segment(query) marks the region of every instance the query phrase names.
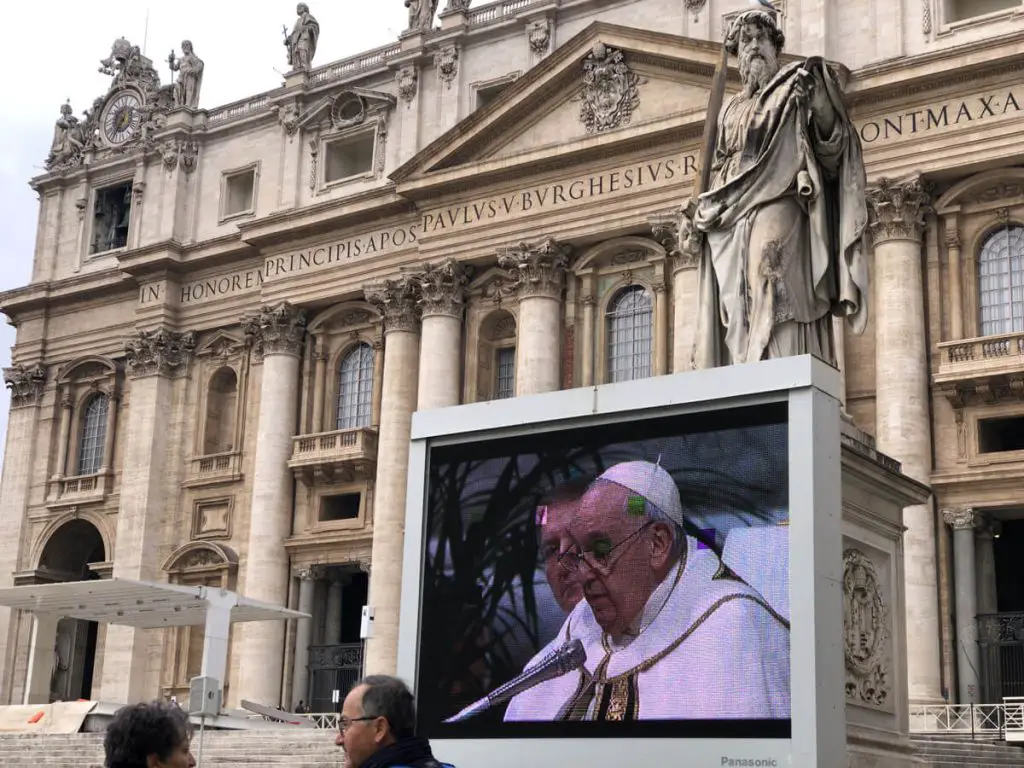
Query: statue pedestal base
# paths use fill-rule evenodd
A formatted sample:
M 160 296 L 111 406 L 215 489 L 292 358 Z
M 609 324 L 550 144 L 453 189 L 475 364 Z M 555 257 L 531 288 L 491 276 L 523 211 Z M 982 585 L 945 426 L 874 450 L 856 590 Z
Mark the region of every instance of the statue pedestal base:
M 927 487 L 902 474 L 899 463 L 874 449 L 874 440 L 844 418 L 842 426 L 842 452 L 844 637 L 846 645 L 846 713 L 849 768 L 903 768 L 922 764 L 915 757 L 909 734 L 907 659 L 902 536 L 904 507 L 925 503 L 930 495 Z

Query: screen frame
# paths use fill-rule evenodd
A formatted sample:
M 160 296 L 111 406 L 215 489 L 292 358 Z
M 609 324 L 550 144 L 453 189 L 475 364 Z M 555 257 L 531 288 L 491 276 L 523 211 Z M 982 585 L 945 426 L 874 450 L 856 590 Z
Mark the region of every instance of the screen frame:
M 416 412 L 412 419 L 398 639 L 397 674 L 414 685 L 418 678 L 420 617 L 425 546 L 425 492 L 431 447 L 573 428 L 777 402 L 788 402 L 791 655 L 791 739 L 536 738 L 433 740 L 436 755 L 447 762 L 507 768 L 528 764 L 541 768 L 579 764 L 665 764 L 666 750 L 685 750 L 687 766 L 835 766 L 846 761 L 846 734 L 842 603 L 840 423 L 841 375 L 835 368 L 809 355 L 624 382 Z

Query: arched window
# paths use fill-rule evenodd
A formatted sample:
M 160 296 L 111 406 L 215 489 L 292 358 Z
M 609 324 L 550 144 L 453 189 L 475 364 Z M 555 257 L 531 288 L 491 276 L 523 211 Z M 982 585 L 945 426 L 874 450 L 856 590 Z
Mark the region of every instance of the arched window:
M 237 404 L 238 379 L 234 370 L 229 367 L 221 367 L 211 378 L 207 394 L 206 411 L 203 440 L 203 455 L 216 454 L 233 450 Z
M 622 290 L 608 305 L 606 333 L 607 382 L 619 382 L 651 377 L 652 366 L 652 299 L 648 291 L 641 286 L 631 286 Z
M 1024 331 L 1024 227 L 1017 225 L 1007 225 L 991 233 L 983 243 L 979 257 L 979 299 L 981 334 L 985 336 Z
M 372 347 L 365 343 L 360 343 L 349 351 L 342 359 L 339 369 L 339 382 L 337 408 L 336 429 L 342 430 L 369 426 L 372 418 L 372 398 L 374 371 L 374 355 Z
M 103 456 L 106 433 L 108 406 L 108 397 L 103 394 L 97 394 L 87 401 L 83 409 L 81 421 L 81 429 L 78 459 L 78 475 L 86 475 L 97 473 L 103 465 Z

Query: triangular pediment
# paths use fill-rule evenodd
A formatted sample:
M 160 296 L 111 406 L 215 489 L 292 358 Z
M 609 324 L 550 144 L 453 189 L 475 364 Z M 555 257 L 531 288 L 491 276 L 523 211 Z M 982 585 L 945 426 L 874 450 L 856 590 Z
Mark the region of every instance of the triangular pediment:
M 595 21 L 506 88 L 495 100 L 472 114 L 436 140 L 392 174 L 400 193 L 441 182 L 519 165 L 542 164 L 565 155 L 593 153 L 596 149 L 623 142 L 650 140 L 653 134 L 678 135 L 689 125 L 699 131 L 706 110 L 712 77 L 722 51 L 719 44 Z M 731 73 L 732 86 L 739 82 L 735 72 Z
M 198 345 L 195 351 L 196 357 L 228 357 L 239 352 L 245 346 L 243 339 L 222 329 L 218 329 Z

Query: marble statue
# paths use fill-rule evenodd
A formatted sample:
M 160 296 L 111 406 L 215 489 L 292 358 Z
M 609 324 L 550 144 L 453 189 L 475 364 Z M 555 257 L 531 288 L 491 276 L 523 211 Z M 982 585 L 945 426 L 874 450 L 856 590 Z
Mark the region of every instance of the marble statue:
M 835 364 L 832 315 L 846 317 L 855 333 L 862 333 L 867 323 L 867 264 L 862 244 L 867 221 L 865 173 L 860 139 L 845 108 L 842 90 L 828 64 L 820 56 L 783 65 L 779 61 L 785 40 L 773 11 L 760 7 L 741 13 L 732 24 L 725 40 L 726 52 L 737 57 L 743 89 L 724 102 L 719 119 L 704 189 L 683 211 L 680 222 L 681 249 L 699 264 L 698 313 L 693 365 L 702 368 L 810 353 Z
M 73 114 L 73 110 L 69 102 L 61 105 L 60 111 L 61 115 L 56 121 L 50 151 L 44 166 L 49 169 L 60 164 L 82 150 L 82 143 L 77 135 L 79 121 Z
M 433 27 L 434 21 L 438 6 L 439 0 L 405 0 L 405 5 L 409 11 L 409 29 L 415 31 L 430 31 Z
M 288 62 L 293 70 L 309 70 L 316 52 L 320 31 L 320 25 L 310 12 L 307 3 L 298 3 L 296 11 L 298 17 L 291 33 L 286 35 L 284 43 L 288 53 Z
M 182 54 L 181 58 L 176 58 L 173 50 L 167 59 L 171 70 L 178 73 L 177 79 L 174 86 L 174 100 L 175 106 L 197 109 L 199 100 L 204 68 L 204 62 L 195 54 L 192 42 L 187 39 L 181 42 Z

